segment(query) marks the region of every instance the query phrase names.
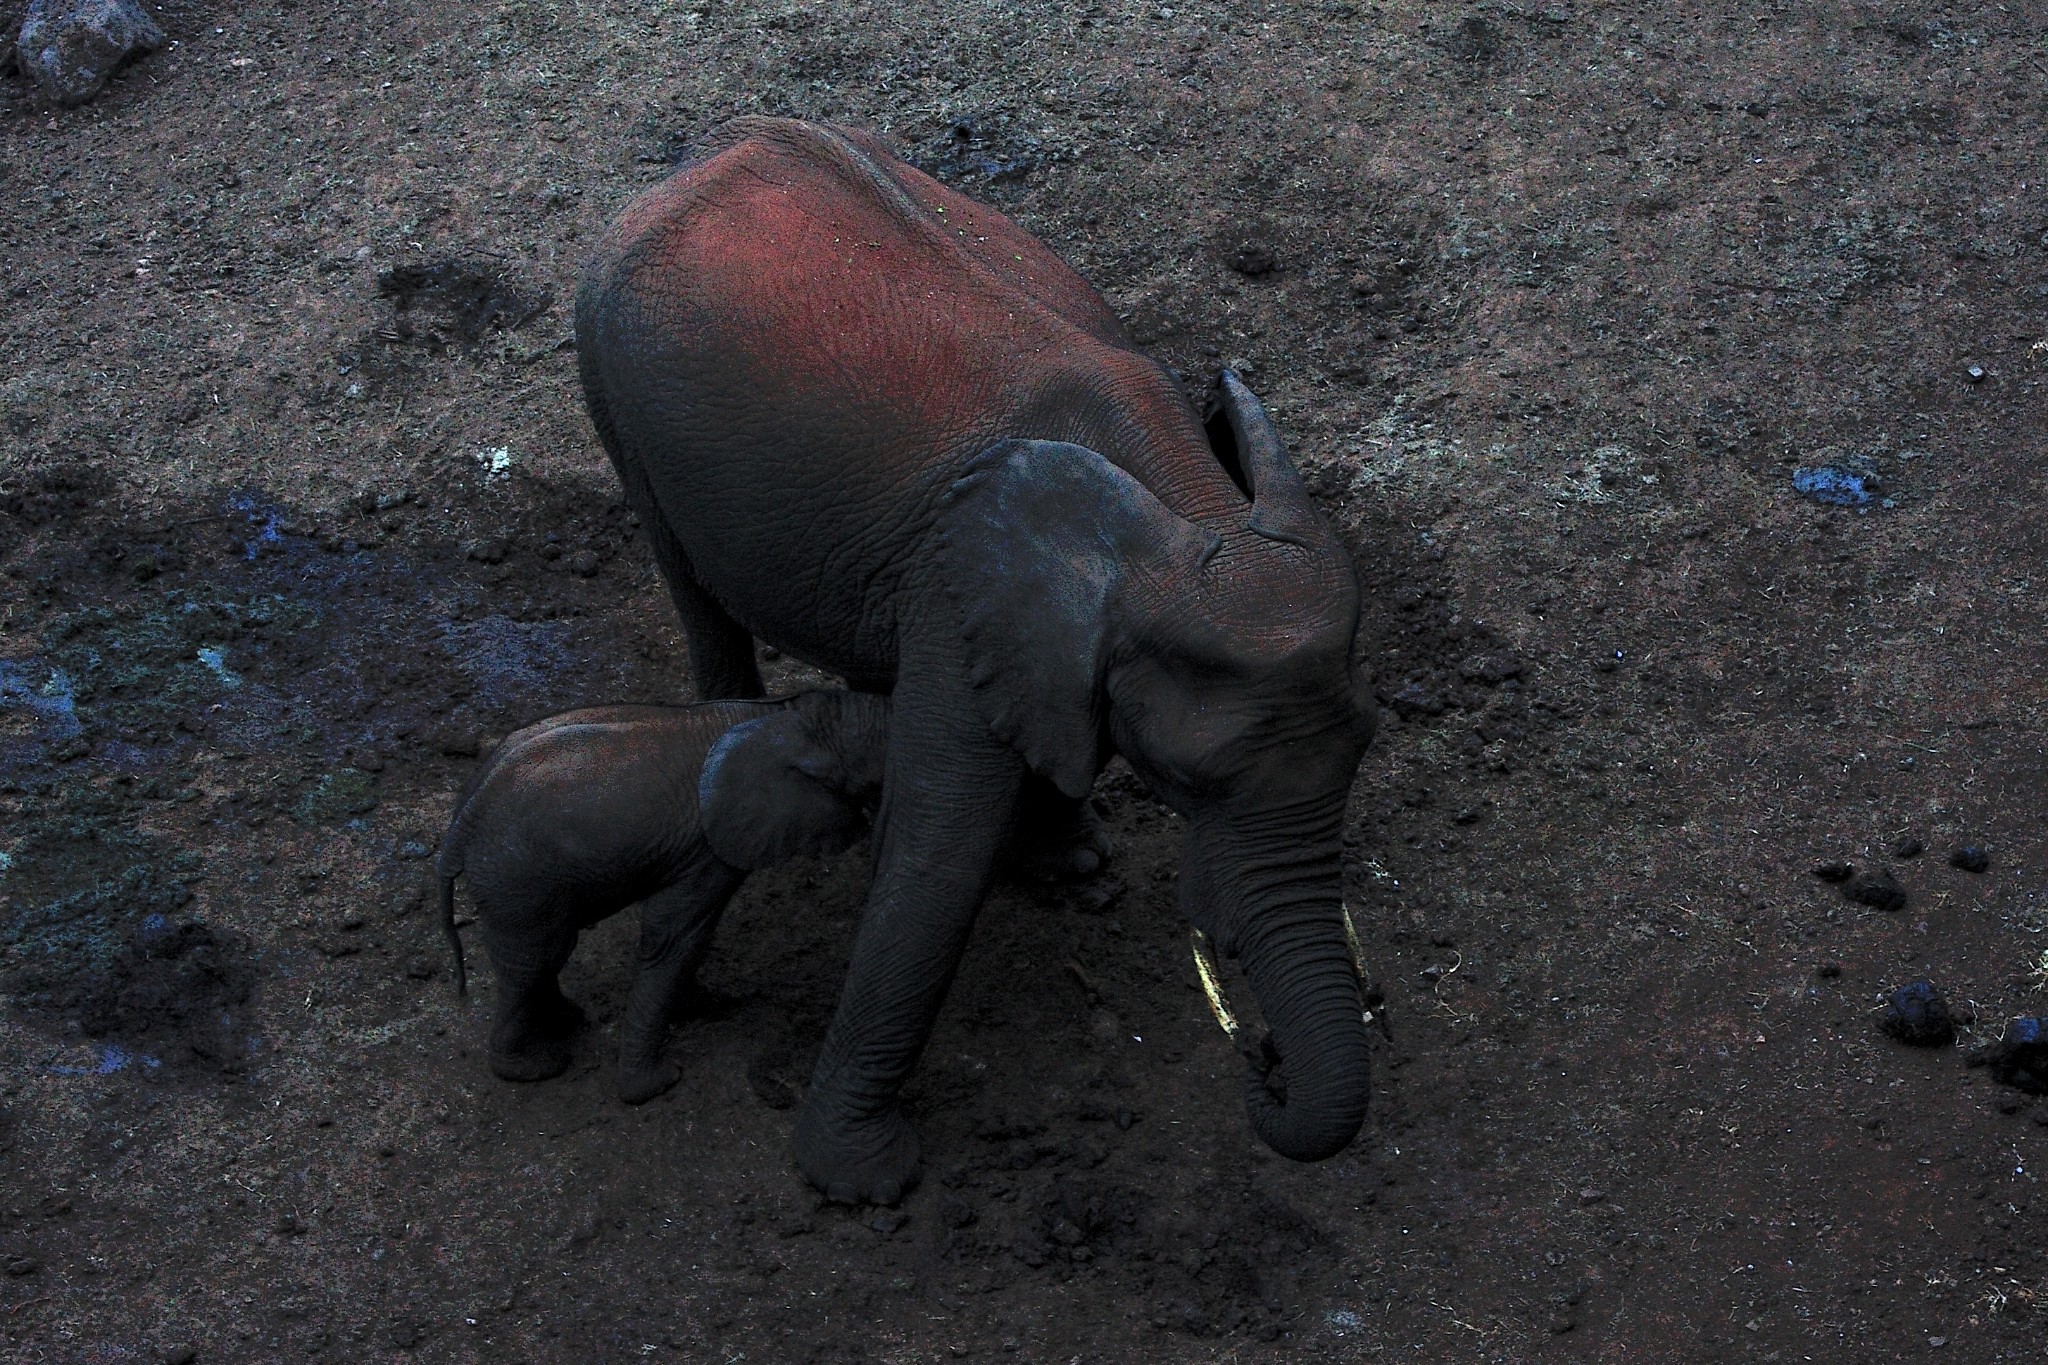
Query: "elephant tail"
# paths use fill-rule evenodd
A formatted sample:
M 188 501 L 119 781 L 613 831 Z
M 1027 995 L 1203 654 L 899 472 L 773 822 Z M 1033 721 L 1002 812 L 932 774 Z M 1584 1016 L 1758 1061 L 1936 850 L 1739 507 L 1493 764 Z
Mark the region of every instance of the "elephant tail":
M 455 922 L 455 874 L 443 868 L 439 876 L 439 887 L 442 930 L 453 956 L 458 997 L 467 995 L 467 981 L 463 947 Z

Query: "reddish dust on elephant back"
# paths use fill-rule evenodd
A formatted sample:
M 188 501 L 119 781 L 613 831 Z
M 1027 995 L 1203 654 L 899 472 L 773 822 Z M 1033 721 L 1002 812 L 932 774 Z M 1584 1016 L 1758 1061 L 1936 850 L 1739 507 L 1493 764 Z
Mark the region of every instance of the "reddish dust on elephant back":
M 2042 1227 L 2048 1108 L 2013 1057 L 2042 1008 L 2044 905 L 2036 431 L 2044 381 L 2037 49 L 2017 7 L 1472 8 L 1390 5 L 938 8 L 427 3 L 358 11 L 145 5 L 167 37 L 76 108 L 0 74 L 0 176 L 10 185 L 0 403 L 0 1344 L 20 1359 L 1043 1361 L 2037 1359 L 2048 1278 Z M 922 222 L 1000 212 L 1082 277 L 1197 404 L 1225 365 L 1247 377 L 1360 571 L 1365 656 L 1382 716 L 1344 823 L 1344 893 L 1382 1003 L 1366 1127 L 1330 1161 L 1297 1165 L 1266 1151 L 1244 1118 L 1244 1061 L 1212 1020 L 1176 905 L 1186 826 L 1119 764 L 1090 795 L 1117 844 L 1108 869 L 1072 886 L 998 886 L 904 1096 L 928 1155 L 925 1181 L 893 1211 L 823 1205 L 790 1160 L 791 1135 L 855 934 L 869 850 L 759 872 L 733 901 L 701 977 L 731 1008 L 671 1029 L 678 1084 L 642 1107 L 619 1104 L 612 1077 L 639 944 L 631 912 L 587 932 L 561 982 L 591 1017 L 561 1078 L 514 1086 L 488 1071 L 489 980 L 458 1000 L 428 878 L 458 792 L 499 737 L 568 707 L 680 701 L 692 685 L 676 614 L 583 410 L 569 312 L 580 270 L 623 211 L 748 113 L 865 129 L 914 164 Z M 1947 1005 L 1953 1041 L 1911 1048 L 1884 1033 L 1885 1001 L 1923 978 Z M 793 207 L 774 239 L 722 241 L 737 271 L 844 244 Z M 893 404 L 943 403 L 895 371 L 857 378 Z M 764 653 L 771 693 L 830 681 Z M 1887 878 L 1903 897 L 1854 901 L 1841 888 Z M 733 183 L 771 203 L 776 166 Z

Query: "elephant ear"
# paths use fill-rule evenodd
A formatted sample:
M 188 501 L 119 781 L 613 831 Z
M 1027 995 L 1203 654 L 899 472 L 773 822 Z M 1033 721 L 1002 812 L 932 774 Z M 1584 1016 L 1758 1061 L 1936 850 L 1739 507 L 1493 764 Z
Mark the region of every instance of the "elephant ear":
M 746 871 L 759 870 L 797 856 L 822 856 L 842 851 L 863 836 L 868 824 L 860 804 L 833 786 L 834 758 L 810 734 L 798 713 L 787 711 L 747 721 L 730 729 L 711 746 L 699 781 L 699 812 L 704 835 L 714 854 L 726 863 Z
M 944 581 L 958 608 L 972 685 L 995 734 L 1018 751 L 1030 767 L 1075 799 L 1085 795 L 1100 767 L 1104 665 L 1120 631 L 1132 623 L 1118 619 L 1119 588 L 1135 570 L 1166 584 L 1192 578 L 1219 543 L 1216 537 L 1173 513 L 1132 476 L 1087 447 L 1053 441 L 1009 440 L 985 449 L 948 491 L 939 522 Z

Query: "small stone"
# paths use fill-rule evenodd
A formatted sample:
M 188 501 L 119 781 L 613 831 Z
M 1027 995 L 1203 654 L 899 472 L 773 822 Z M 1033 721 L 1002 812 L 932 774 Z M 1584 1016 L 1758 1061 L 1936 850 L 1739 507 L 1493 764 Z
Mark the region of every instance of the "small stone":
M 598 556 L 592 551 L 587 549 L 579 551 L 569 559 L 569 569 L 576 576 L 587 579 L 595 576 L 599 572 L 600 562 Z
M 1907 902 L 1907 893 L 1887 869 L 1864 871 L 1842 885 L 1843 893 L 1852 901 L 1886 912 L 1895 912 L 1904 908 Z
M 0 1267 L 8 1276 L 19 1278 L 36 1273 L 41 1267 L 41 1262 L 35 1257 L 24 1254 L 10 1254 L 0 1259 Z
M 196 1346 L 184 1345 L 168 1349 L 161 1355 L 162 1365 L 194 1365 L 198 1358 Z
M 1980 874 L 1987 871 L 1990 861 L 1988 852 L 1983 846 L 1975 844 L 1967 844 L 1955 849 L 1950 855 L 1949 862 L 1951 866 L 1975 874 Z
M 1830 883 L 1837 883 L 1845 881 L 1855 872 L 1853 865 L 1845 861 L 1833 860 L 1817 863 L 1810 868 L 1811 875 Z
M 1925 850 L 1926 844 L 1918 837 L 1909 835 L 1901 838 L 1894 843 L 1892 851 L 1894 857 L 1904 860 L 1919 857 Z
M 1838 961 L 1828 960 L 1820 963 L 1815 969 L 1815 975 L 1822 979 L 1829 980 L 1838 979 L 1842 974 L 1842 966 Z
M 135 0 L 31 0 L 14 49 L 17 64 L 47 96 L 66 106 L 78 106 L 100 93 L 118 68 L 165 43 L 167 35 Z
M 1887 1035 L 1913 1046 L 1938 1046 L 1950 1042 L 1954 1035 L 1954 1025 L 1947 1003 L 1936 987 L 1927 978 L 1917 978 L 1891 991 L 1880 1017 L 1880 1025 Z
M 1969 382 L 1973 384 L 1981 383 L 1987 376 L 1987 371 L 1981 365 L 1971 364 L 1966 369 L 1966 376 Z

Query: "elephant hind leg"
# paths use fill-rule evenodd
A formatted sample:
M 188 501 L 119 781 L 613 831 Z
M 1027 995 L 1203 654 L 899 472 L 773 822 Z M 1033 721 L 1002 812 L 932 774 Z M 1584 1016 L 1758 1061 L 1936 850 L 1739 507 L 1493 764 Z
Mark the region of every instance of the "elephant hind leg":
M 573 930 L 552 936 L 532 955 L 509 960 L 498 952 L 493 953 L 500 996 L 489 1044 L 489 1064 L 495 1075 L 510 1081 L 531 1082 L 552 1078 L 566 1070 L 572 1058 L 573 1038 L 585 1022 L 582 1009 L 562 994 L 556 977 L 573 951 L 577 937 Z
M 688 638 L 696 695 L 700 700 L 751 699 L 766 695 L 756 660 L 753 637 L 700 584 L 686 553 L 650 498 L 633 498 L 649 537 L 653 555 L 667 584 Z

